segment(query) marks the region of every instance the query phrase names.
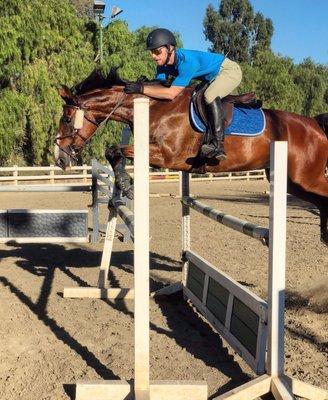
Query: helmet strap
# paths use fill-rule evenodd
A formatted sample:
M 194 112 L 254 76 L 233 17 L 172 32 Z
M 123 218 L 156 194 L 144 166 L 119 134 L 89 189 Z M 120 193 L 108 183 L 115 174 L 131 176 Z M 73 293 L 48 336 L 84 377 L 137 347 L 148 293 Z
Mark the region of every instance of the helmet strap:
M 166 47 L 168 51 L 165 63 L 165 65 L 167 65 L 173 52 L 175 48 L 173 46 L 173 50 L 170 50 L 170 45 L 168 45 L 164 46 Z

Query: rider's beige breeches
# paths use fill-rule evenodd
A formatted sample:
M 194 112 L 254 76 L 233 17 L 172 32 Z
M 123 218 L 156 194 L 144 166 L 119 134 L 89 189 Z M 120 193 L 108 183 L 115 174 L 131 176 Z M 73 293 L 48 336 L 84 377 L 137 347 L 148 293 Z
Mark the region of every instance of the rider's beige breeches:
M 205 100 L 208 104 L 215 100 L 216 96 L 222 98 L 226 96 L 232 92 L 240 83 L 242 79 L 242 72 L 240 66 L 235 62 L 227 58 L 226 57 L 222 64 L 219 72 L 215 79 L 212 81 L 210 85 L 206 90 L 204 94 Z

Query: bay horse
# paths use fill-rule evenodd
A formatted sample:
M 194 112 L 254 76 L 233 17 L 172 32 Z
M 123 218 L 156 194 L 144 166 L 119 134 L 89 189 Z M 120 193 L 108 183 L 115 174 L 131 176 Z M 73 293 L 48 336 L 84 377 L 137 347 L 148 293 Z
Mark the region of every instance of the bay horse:
M 315 205 L 320 212 L 320 231 L 321 241 L 328 246 L 328 179 L 325 174 L 328 161 L 328 114 L 323 114 L 314 118 L 307 117 L 284 111 L 265 109 L 266 129 L 261 135 L 252 137 L 238 136 L 227 136 L 225 140 L 225 148 L 228 156 L 226 160 L 221 162 L 215 159 L 203 159 L 199 154 L 203 139 L 202 134 L 194 130 L 189 120 L 189 108 L 193 87 L 188 87 L 172 101 L 150 99 L 150 165 L 159 168 L 169 168 L 174 170 L 203 173 L 207 172 L 238 171 L 261 169 L 268 171 L 270 158 L 269 149 L 270 143 L 274 141 L 288 141 L 288 192 Z M 70 89 L 63 85 L 58 91 L 65 103 L 56 140 L 55 161 L 63 170 L 76 163 L 78 156 L 86 142 L 92 137 L 101 123 L 109 119 L 127 124 L 133 129 L 133 99 L 142 95 L 124 94 L 126 81 L 122 80 L 115 71 L 111 70 L 107 77 L 96 71 L 79 84 Z M 131 198 L 133 194 L 133 188 L 130 177 L 126 172 L 124 166 L 124 159 L 134 159 L 133 145 L 115 145 L 107 149 L 105 154 L 115 173 L 116 184 L 123 194 Z M 80 118 L 79 127 L 75 124 Z

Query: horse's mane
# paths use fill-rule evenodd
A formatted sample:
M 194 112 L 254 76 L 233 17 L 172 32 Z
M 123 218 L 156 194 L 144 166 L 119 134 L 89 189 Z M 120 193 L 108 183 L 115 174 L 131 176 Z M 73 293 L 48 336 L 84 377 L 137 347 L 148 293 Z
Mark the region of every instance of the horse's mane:
M 111 68 L 109 72 L 106 74 L 99 69 L 95 69 L 91 72 L 89 76 L 79 83 L 75 85 L 71 88 L 72 93 L 76 95 L 80 95 L 85 93 L 94 89 L 109 88 L 116 86 L 125 86 L 125 82 L 119 75 L 116 68 Z

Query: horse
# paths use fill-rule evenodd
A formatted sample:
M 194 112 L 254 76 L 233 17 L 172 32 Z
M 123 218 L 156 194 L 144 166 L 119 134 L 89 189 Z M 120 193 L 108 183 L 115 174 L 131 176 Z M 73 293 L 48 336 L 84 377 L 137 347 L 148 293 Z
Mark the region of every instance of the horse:
M 259 169 L 269 170 L 269 146 L 274 141 L 288 141 L 288 193 L 313 204 L 318 208 L 320 216 L 320 239 L 328 247 L 328 179 L 326 175 L 328 160 L 328 113 L 313 118 L 302 116 L 295 113 L 270 109 L 263 109 L 267 126 L 262 134 L 254 137 L 236 136 L 227 136 L 225 140 L 225 149 L 228 156 L 226 160 L 207 159 L 200 156 L 200 150 L 204 136 L 192 127 L 189 116 L 189 106 L 194 87 L 188 86 L 174 99 L 169 101 L 150 98 L 150 166 L 158 168 L 169 168 L 173 170 L 203 173 L 213 173 L 227 171 L 241 171 Z M 128 124 L 133 131 L 133 100 L 143 95 L 128 94 L 124 92 L 126 81 L 120 78 L 116 71 L 111 70 L 106 77 L 94 70 L 85 80 L 70 89 L 63 85 L 59 88 L 59 94 L 65 102 L 57 136 L 55 140 L 55 164 L 64 169 L 76 163 L 84 146 L 96 132 L 100 124 L 112 120 Z M 114 145 L 105 150 L 105 155 L 114 170 L 116 186 L 128 197 L 133 198 L 133 188 L 131 180 L 124 167 L 126 158 L 132 160 L 134 155 L 133 145 Z

